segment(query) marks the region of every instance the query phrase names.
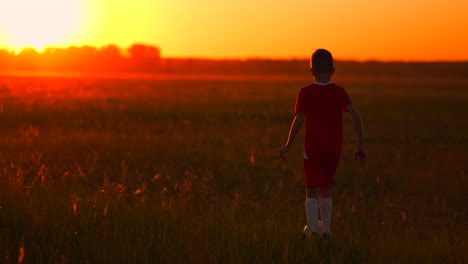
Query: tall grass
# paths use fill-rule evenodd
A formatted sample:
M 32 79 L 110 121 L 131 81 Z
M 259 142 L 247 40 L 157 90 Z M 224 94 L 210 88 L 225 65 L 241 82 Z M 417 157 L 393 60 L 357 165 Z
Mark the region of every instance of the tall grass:
M 468 95 L 468 84 L 460 83 L 449 86 L 414 83 L 344 83 L 364 120 L 369 156 L 368 168 L 361 170 L 351 158 L 354 139 L 350 118 L 345 118 L 345 152 L 336 176 L 337 185 L 334 189 L 333 238 L 331 242 L 303 240 L 301 231 L 305 223 L 303 182 L 300 137 L 286 163 L 278 159 L 276 150 L 285 141 L 297 90 L 308 83 L 297 81 L 191 81 L 84 79 L 11 77 L 0 79 L 0 186 L 0 262 L 5 263 L 357 263 L 463 263 L 468 261 L 466 243 L 468 214 L 465 204 L 468 187 L 466 179 L 468 124 L 466 99 Z

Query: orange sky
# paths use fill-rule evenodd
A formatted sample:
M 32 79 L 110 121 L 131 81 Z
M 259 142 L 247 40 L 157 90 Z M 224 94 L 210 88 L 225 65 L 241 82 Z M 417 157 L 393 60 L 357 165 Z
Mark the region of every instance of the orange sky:
M 365 60 L 370 59 L 393 60 L 468 60 L 468 0 L 329 0 L 324 1 L 308 0 L 113 0 L 1 0 L 0 19 L 0 47 L 19 49 L 25 46 L 31 46 L 41 49 L 45 46 L 89 45 L 102 46 L 111 43 L 126 47 L 136 42 L 158 45 L 164 57 L 200 57 L 223 58 L 270 57 L 278 58 L 305 57 L 317 48 L 326 48 L 332 51 L 336 58 Z

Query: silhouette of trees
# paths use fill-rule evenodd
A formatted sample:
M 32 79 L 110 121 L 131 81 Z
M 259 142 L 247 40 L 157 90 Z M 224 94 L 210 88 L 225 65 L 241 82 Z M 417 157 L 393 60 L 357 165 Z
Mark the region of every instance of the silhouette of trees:
M 15 56 L 15 54 L 5 49 L 1 49 L 3 50 L 0 50 L 0 69 L 11 69 L 12 67 L 11 63 Z
M 161 58 L 160 53 L 160 49 L 156 47 L 152 46 L 148 46 L 141 44 L 135 44 L 127 49 L 129 55 L 130 63 L 130 68 L 134 71 L 141 71 L 150 70 L 154 71 L 159 69 Z
M 90 46 L 60 48 L 52 47 L 47 48 L 41 54 L 32 48 L 26 48 L 17 54 L 7 50 L 0 50 L 0 70 L 35 70 L 58 71 L 95 72 L 127 72 L 160 73 L 216 74 L 299 75 L 310 75 L 308 68 L 309 64 L 308 59 L 279 60 L 255 58 L 243 60 L 238 59 L 222 60 L 214 60 L 198 58 L 162 58 L 159 47 L 141 44 L 134 44 L 123 51 L 117 46 L 112 44 L 98 48 Z M 335 64 L 338 74 L 357 76 L 418 77 L 430 77 L 467 78 L 468 62 L 392 62 L 370 61 L 363 62 L 353 61 L 343 61 L 337 60 Z
M 124 59 L 121 53 L 121 51 L 119 47 L 115 45 L 108 45 L 98 50 L 95 59 L 98 65 L 100 65 L 104 66 L 106 70 L 104 71 L 119 71 L 124 70 L 125 66 L 123 61 Z
M 152 46 L 146 46 L 142 44 L 135 44 L 128 48 L 128 54 L 129 52 L 131 58 L 134 59 L 153 59 L 157 60 L 160 59 L 160 52 L 159 48 Z
M 25 48 L 16 56 L 15 63 L 14 62 L 15 67 L 21 70 L 34 69 L 34 70 L 38 68 L 39 64 L 39 59 L 40 55 L 35 49 L 31 48 Z

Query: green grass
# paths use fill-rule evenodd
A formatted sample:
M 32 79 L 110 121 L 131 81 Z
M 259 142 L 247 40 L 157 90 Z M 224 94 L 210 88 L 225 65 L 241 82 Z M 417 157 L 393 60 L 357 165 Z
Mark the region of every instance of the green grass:
M 453 83 L 355 81 L 342 81 L 363 119 L 369 159 L 364 171 L 351 158 L 354 146 L 354 134 L 350 117 L 344 119 L 345 151 L 336 176 L 337 184 L 333 191 L 333 242 L 303 241 L 301 232 L 305 222 L 301 145 L 303 138 L 301 133 L 287 162 L 280 161 L 276 150 L 285 142 L 298 89 L 308 83 L 303 81 L 130 80 L 2 77 L 0 83 L 0 263 L 17 263 L 21 247 L 24 251 L 22 263 L 403 263 L 467 263 L 467 193 L 468 95 L 468 83 Z

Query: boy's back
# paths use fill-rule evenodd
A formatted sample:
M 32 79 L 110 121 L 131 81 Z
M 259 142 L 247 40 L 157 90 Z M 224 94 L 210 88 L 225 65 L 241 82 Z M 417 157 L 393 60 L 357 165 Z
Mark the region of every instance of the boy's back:
M 346 106 L 352 103 L 349 97 L 343 88 L 331 82 L 326 84 L 315 83 L 301 89 L 297 98 L 295 109 L 295 115 L 300 112 L 304 113 L 306 117 L 305 134 L 305 151 L 309 159 L 339 159 L 342 149 L 342 115 L 343 111 L 347 111 Z
M 304 229 L 304 235 L 318 234 L 318 210 L 320 206 L 320 216 L 322 220 L 322 231 L 324 238 L 330 238 L 331 232 L 332 205 L 331 192 L 331 186 L 336 183 L 333 178 L 341 155 L 342 145 L 342 115 L 343 111 L 349 112 L 352 118 L 358 138 L 356 151 L 354 157 L 360 160 L 362 167 L 365 159 L 364 144 L 361 119 L 351 102 L 350 98 L 343 88 L 331 82 L 331 77 L 335 71 L 333 57 L 329 51 L 322 49 L 318 49 L 312 54 L 310 68 L 316 82 L 301 89 L 297 98 L 295 110 L 295 117 L 292 123 L 286 145 L 279 149 L 280 156 L 284 159 L 304 121 L 306 122 L 305 143 L 304 168 L 306 191 L 306 197 L 305 206 L 308 223 Z

